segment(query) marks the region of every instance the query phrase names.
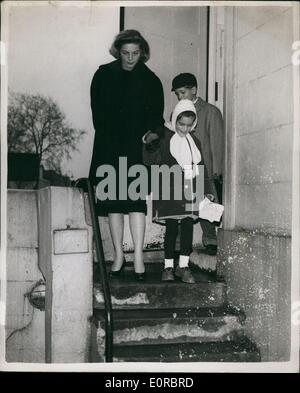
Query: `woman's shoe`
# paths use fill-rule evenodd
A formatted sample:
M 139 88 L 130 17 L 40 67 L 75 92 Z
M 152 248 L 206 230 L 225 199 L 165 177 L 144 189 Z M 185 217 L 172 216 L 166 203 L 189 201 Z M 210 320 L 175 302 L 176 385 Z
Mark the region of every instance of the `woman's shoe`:
M 146 275 L 146 273 L 145 272 L 141 273 L 137 273 L 135 272 L 134 274 L 135 280 L 140 282 L 145 281 Z
M 110 270 L 109 275 L 109 276 L 113 277 L 117 277 L 120 276 L 120 275 L 124 269 L 125 268 L 126 260 L 124 257 L 121 268 L 118 270 L 114 271 Z

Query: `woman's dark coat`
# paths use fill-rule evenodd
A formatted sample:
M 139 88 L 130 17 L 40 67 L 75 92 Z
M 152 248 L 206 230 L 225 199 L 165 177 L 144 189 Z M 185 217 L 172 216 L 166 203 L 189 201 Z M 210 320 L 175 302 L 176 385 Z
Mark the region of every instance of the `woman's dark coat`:
M 193 210 L 186 210 L 187 203 L 195 202 L 191 195 L 197 190 L 196 185 L 196 181 L 200 181 L 204 182 L 203 186 L 204 190 L 204 194 L 208 194 L 212 193 L 212 189 L 208 180 L 207 171 L 202 160 L 198 165 L 204 165 L 204 178 L 200 179 L 198 174 L 193 180 L 185 180 L 183 172 L 175 158 L 171 155 L 170 148 L 170 141 L 174 133 L 174 132 L 165 127 L 162 137 L 157 141 L 153 142 L 150 144 L 144 144 L 143 153 L 143 158 L 145 165 L 167 165 L 169 168 L 177 165 L 177 169 L 181 171 L 181 180 L 180 184 L 176 183 L 175 178 L 170 177 L 170 200 L 163 200 L 162 195 L 162 179 L 159 180 L 159 194 L 158 199 L 153 199 L 153 220 L 159 223 L 164 223 L 166 218 L 180 219 L 186 217 L 191 217 L 198 218 L 198 205 L 193 203 Z M 175 194 L 174 193 L 175 189 L 178 191 L 179 184 L 182 187 L 181 192 L 182 198 L 178 199 L 174 198 Z M 201 144 L 191 131 L 191 136 L 200 152 L 201 154 Z
M 142 137 L 149 129 L 159 134 L 163 128 L 164 97 L 162 85 L 158 77 L 143 63 L 138 63 L 132 71 L 126 71 L 122 69 L 120 59 L 100 66 L 93 78 L 91 86 L 91 105 L 95 135 L 92 159 L 90 168 L 89 177 L 93 184 L 97 184 L 96 171 L 100 164 L 110 164 L 118 170 L 119 156 L 127 157 L 129 166 L 135 164 L 142 164 Z

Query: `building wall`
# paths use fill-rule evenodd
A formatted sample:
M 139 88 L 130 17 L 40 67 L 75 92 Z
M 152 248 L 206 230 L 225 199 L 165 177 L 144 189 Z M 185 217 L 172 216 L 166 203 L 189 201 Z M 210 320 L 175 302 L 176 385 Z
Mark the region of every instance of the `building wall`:
M 291 48 L 293 40 L 293 7 L 281 7 L 273 6 L 227 7 L 225 13 L 226 55 L 225 103 L 226 143 L 225 212 L 224 227 L 219 233 L 218 273 L 224 277 L 228 285 L 228 296 L 229 302 L 244 309 L 247 315 L 246 326 L 247 333 L 260 347 L 263 361 L 288 360 L 290 355 L 291 255 L 292 202 L 293 118 L 293 71 L 291 63 Z
M 177 74 L 184 72 L 191 72 L 196 76 L 198 83 L 198 92 L 205 100 L 206 94 L 206 72 L 207 54 L 206 50 L 207 44 L 207 6 L 196 7 L 168 6 L 133 7 L 129 6 L 125 8 L 125 29 L 129 29 L 133 28 L 139 30 L 146 38 L 150 46 L 151 56 L 147 64 L 158 76 L 163 84 L 165 99 L 165 110 L 164 114 L 165 120 L 169 120 L 172 111 L 177 101 L 175 94 L 171 92 L 172 80 Z
M 269 230 L 291 234 L 292 177 L 293 127 L 293 88 L 291 56 L 291 45 L 293 41 L 293 9 L 289 7 L 271 6 L 267 7 L 236 7 L 236 75 L 235 79 L 236 89 L 236 123 L 235 127 L 236 137 L 236 219 L 235 226 L 247 229 L 256 229 Z
M 191 72 L 196 76 L 198 83 L 198 94 L 205 99 L 206 95 L 206 71 L 207 55 L 206 51 L 207 41 L 207 6 L 198 7 L 162 6 L 139 7 L 129 6 L 125 8 L 125 29 L 138 29 L 149 42 L 151 56 L 146 65 L 160 78 L 164 89 L 165 105 L 164 116 L 165 120 L 169 120 L 172 111 L 177 102 L 175 94 L 171 91 L 172 81 L 177 74 L 184 72 Z M 163 243 L 165 227 L 152 222 L 152 214 L 151 203 L 148 203 L 148 213 L 146 222 L 145 249 L 163 248 Z M 107 219 L 101 219 L 105 251 L 108 259 L 113 259 L 113 249 Z M 125 217 L 124 248 L 127 252 L 133 250 L 133 245 L 127 217 Z M 194 225 L 194 245 L 201 245 L 202 231 L 199 225 Z M 148 257 L 151 261 L 151 253 Z

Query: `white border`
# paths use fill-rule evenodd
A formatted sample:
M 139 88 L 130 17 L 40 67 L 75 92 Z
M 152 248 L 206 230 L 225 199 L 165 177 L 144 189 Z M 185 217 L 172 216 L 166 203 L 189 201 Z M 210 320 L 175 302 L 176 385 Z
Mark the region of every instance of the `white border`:
M 7 190 L 6 186 L 7 182 L 7 91 L 8 87 L 7 60 L 7 52 L 8 48 L 5 44 L 8 40 L 8 24 L 1 23 L 1 93 L 1 105 L 0 109 L 1 131 L 0 137 L 1 157 L 1 178 L 0 176 L 1 184 L 1 221 L 0 266 L 0 280 L 1 284 L 0 293 L 0 366 L 5 356 L 5 326 L 6 304 L 6 261 L 7 239 Z M 8 7 L 4 7 L 1 3 L 1 20 L 8 20 Z
M 292 335 L 291 360 L 287 362 L 237 363 L 208 363 L 202 362 L 194 363 L 111 363 L 57 364 L 7 363 L 3 361 L 4 346 L 0 345 L 1 371 L 42 371 L 47 372 L 56 371 L 101 372 L 105 371 L 148 372 L 150 377 L 153 372 L 187 372 L 191 373 L 210 372 L 258 372 L 262 373 L 269 372 L 278 373 L 299 372 L 299 323 L 292 326 Z M 297 23 L 295 27 L 299 26 L 299 4 L 292 1 L 231 2 L 227 1 L 199 1 L 195 2 L 183 1 L 138 1 L 75 1 L 62 2 L 58 1 L 23 1 L 7 1 L 2 4 L 2 20 L 6 21 L 9 7 L 33 5 L 45 6 L 52 4 L 63 6 L 71 6 L 84 7 L 88 5 L 105 7 L 114 6 L 216 6 L 294 6 L 294 19 Z M 299 67 L 295 66 L 293 75 L 295 84 L 294 95 L 294 145 L 293 168 L 293 211 L 292 234 L 292 280 L 291 284 L 292 296 L 292 303 L 299 300 L 299 126 L 300 122 L 299 115 L 300 102 L 299 93 Z M 7 198 L 6 193 L 7 169 L 6 154 L 7 150 L 6 135 L 6 125 L 7 105 L 2 105 L 7 103 L 7 66 L 1 66 L 1 170 L 1 260 L 6 262 L 6 220 Z M 4 262 L 1 266 L 1 282 L 0 325 L 0 338 L 2 342 L 4 328 L 3 321 L 5 314 L 6 272 Z M 8 36 L 8 26 L 2 23 L 1 36 L 5 44 Z M 295 32 L 295 40 L 300 40 L 298 28 Z
M 300 258 L 299 246 L 300 232 L 300 215 L 299 213 L 300 201 L 300 139 L 299 135 L 300 129 L 300 65 L 293 65 L 294 105 L 294 122 L 293 145 L 293 176 L 292 180 L 293 188 L 292 211 L 292 246 L 291 253 L 292 257 L 291 272 L 291 304 L 292 308 L 291 339 L 291 359 L 298 359 L 298 370 L 299 368 L 300 328 L 300 295 L 300 286 L 299 282 L 300 272 L 299 264 Z M 300 5 L 298 2 L 294 8 L 294 42 L 296 41 L 300 42 Z M 296 313 L 293 319 L 293 313 Z

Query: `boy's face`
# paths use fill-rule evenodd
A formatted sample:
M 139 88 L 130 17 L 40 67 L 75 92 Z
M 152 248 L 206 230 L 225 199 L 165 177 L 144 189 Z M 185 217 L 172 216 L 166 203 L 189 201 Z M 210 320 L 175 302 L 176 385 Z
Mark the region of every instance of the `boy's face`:
M 181 87 L 179 88 L 174 90 L 175 95 L 176 95 L 178 100 L 187 99 L 193 101 L 196 99 L 196 95 L 197 91 L 196 87 Z
M 176 121 L 176 132 L 180 135 L 178 136 L 184 137 L 191 131 L 195 118 L 193 117 L 182 116 L 179 120 Z

